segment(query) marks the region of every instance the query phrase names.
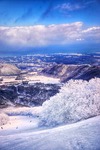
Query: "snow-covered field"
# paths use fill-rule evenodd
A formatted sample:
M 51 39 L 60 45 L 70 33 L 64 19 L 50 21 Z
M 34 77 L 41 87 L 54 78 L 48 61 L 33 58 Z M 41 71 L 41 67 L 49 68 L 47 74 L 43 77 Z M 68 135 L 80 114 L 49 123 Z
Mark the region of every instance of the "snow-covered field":
M 0 131 L 0 150 L 100 150 L 100 79 L 95 78 L 89 81 L 90 82 L 84 81 L 74 81 L 72 80 L 67 83 L 61 88 L 60 93 L 53 97 L 48 101 L 44 102 L 44 104 L 40 107 L 30 107 L 32 108 L 25 107 L 17 108 L 11 107 L 6 109 L 2 109 L 1 112 L 2 112 L 0 122 L 1 122 Z M 2 120 L 2 116 L 4 116 L 5 120 Z
M 36 75 L 32 76 L 27 76 L 27 80 L 31 81 L 28 83 L 30 84 L 38 82 L 46 84 L 50 83 L 57 84 L 55 83 L 60 83 L 60 79 L 51 77 L 49 77 L 41 75 Z
M 52 84 L 56 84 L 60 83 L 60 79 L 58 78 L 49 77 L 41 75 L 25 74 L 27 75 L 23 75 L 25 81 L 29 81 L 29 84 L 38 83 L 36 82 L 47 84 L 52 83 L 50 84 L 54 83 Z M 22 83 L 22 80 L 16 80 L 16 77 L 18 76 L 2 76 L 3 80 L 0 84 L 3 85 L 1 84 L 5 84 L 14 83 L 12 84 L 16 83 L 14 84 Z

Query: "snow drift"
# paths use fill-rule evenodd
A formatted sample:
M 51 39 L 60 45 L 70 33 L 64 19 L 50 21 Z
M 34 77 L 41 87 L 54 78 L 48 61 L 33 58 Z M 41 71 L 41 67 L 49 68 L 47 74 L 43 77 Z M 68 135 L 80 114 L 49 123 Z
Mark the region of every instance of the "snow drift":
M 94 78 L 96 79 L 91 79 L 89 82 L 80 80 L 71 80 L 63 86 L 58 94 L 50 99 L 49 101 L 44 102 L 42 108 L 42 112 L 39 117 L 40 121 L 40 125 L 50 126 L 54 126 L 62 124 L 67 124 L 72 123 L 89 118 L 100 114 L 100 79 L 98 78 Z
M 42 110 L 42 107 L 40 106 L 38 107 L 10 107 L 3 109 L 3 113 L 7 114 L 9 116 L 29 116 L 38 117 Z

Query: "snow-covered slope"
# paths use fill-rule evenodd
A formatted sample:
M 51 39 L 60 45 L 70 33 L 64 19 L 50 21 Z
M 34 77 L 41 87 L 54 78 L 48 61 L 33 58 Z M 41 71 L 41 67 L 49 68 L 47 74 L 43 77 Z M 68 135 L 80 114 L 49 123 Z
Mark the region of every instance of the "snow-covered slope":
M 7 115 L 4 113 L 0 112 L 0 126 L 7 124 L 7 123 L 9 119 L 8 115 Z
M 9 64 L 0 64 L 0 73 L 1 77 L 3 75 L 15 75 L 20 74 L 21 70 L 16 67 L 15 65 Z
M 42 70 L 42 73 L 50 76 L 58 77 L 60 78 L 62 82 L 66 82 L 70 80 L 71 79 L 78 79 L 89 80 L 95 77 L 99 77 L 98 78 L 100 77 L 100 66 L 92 65 L 70 65 L 60 64 L 56 64 L 50 67 L 48 67 Z
M 13 85 L 6 85 L 3 87 L 2 85 L 0 88 L 0 108 L 7 107 L 13 104 L 13 105 L 18 106 L 18 105 L 25 106 L 31 106 L 42 105 L 43 102 L 50 99 L 50 97 L 54 96 L 55 94 L 59 92 L 60 86 L 56 84 L 50 84 L 36 83 L 32 83 L 34 84 L 29 84 L 23 85 L 25 84 Z
M 49 128 L 45 129 L 38 128 L 38 130 L 36 130 L 36 126 L 37 120 L 35 123 L 33 119 L 33 128 L 32 125 L 32 121 L 30 124 L 29 119 L 29 117 L 22 118 L 21 116 L 19 119 L 19 124 L 17 121 L 17 126 L 15 126 L 15 131 L 14 129 L 14 125 L 12 129 L 10 127 L 10 130 L 6 128 L 6 130 L 4 129 L 0 130 L 0 150 L 99 150 L 100 148 L 100 116 L 98 116 L 78 123 L 72 124 L 50 129 Z M 18 125 L 20 125 L 19 128 L 18 129 Z M 22 127 L 21 129 L 20 127 L 21 125 Z M 17 116 L 16 119 L 18 118 Z

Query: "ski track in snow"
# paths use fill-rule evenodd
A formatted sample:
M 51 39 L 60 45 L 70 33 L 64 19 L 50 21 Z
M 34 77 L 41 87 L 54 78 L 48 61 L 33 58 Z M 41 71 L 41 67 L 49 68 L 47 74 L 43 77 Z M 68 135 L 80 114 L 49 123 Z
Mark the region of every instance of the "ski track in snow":
M 46 128 L 38 127 L 38 119 L 27 116 L 11 116 L 9 121 L 8 124 L 4 125 L 3 128 L 5 129 L 0 129 L 0 150 L 100 150 L 100 116 L 99 116 L 82 121 L 77 123 L 61 126 L 54 128 Z

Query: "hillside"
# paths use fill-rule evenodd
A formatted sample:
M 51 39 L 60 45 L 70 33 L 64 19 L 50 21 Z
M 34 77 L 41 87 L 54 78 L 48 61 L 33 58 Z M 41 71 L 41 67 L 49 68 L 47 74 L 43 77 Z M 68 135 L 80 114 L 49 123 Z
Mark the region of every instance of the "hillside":
M 61 64 L 57 64 L 55 65 L 54 65 L 51 67 L 46 68 L 43 70 L 42 71 L 43 74 L 51 76 L 60 78 L 62 82 L 66 82 L 71 79 L 80 79 L 87 80 L 87 81 L 95 77 L 99 77 L 98 78 L 100 77 L 100 66 L 84 65 L 67 65 Z
M 1 64 L 0 62 L 0 76 L 12 75 L 16 75 L 20 74 L 21 70 L 16 67 L 15 65 L 9 64 L 3 64 L 5 63 Z
M 16 106 L 20 105 L 23 106 L 35 106 L 39 105 L 38 106 L 42 105 L 43 102 L 50 99 L 50 97 L 54 96 L 55 94 L 59 92 L 60 87 L 58 85 L 54 84 L 47 84 L 39 83 L 35 83 L 31 85 L 15 85 L 3 86 L 5 87 L 1 86 L 0 89 L 0 108 L 6 107 L 13 104 Z

